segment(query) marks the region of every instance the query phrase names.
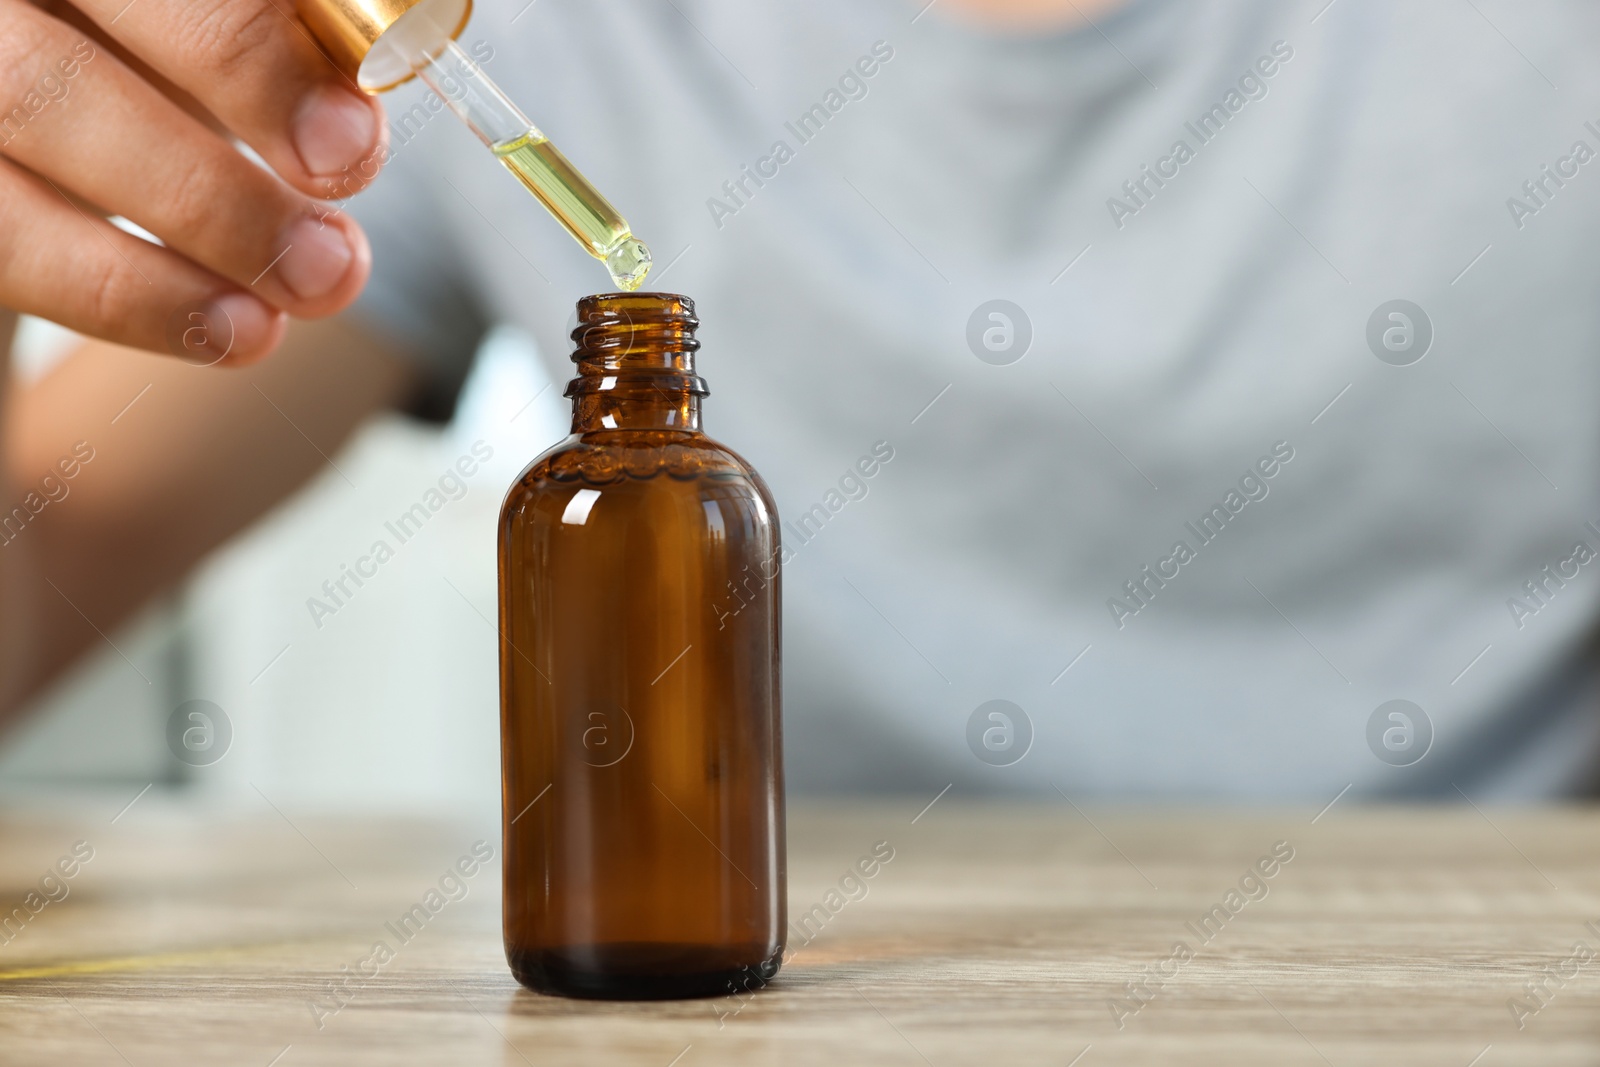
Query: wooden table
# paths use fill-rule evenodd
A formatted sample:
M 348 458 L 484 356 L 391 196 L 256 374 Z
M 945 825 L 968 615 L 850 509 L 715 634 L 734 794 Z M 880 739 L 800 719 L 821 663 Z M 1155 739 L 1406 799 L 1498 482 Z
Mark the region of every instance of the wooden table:
M 926 800 L 795 807 L 791 814 L 791 916 L 825 907 L 771 989 L 751 997 L 648 1004 L 577 1002 L 522 992 L 504 967 L 498 929 L 498 862 L 492 862 L 380 968 L 371 945 L 398 942 L 386 924 L 423 899 L 449 865 L 498 828 L 397 821 L 330 820 L 273 811 L 199 815 L 150 796 L 110 823 L 116 807 L 0 816 L 0 920 L 81 839 L 95 852 L 47 905 L 0 944 L 0 1064 L 493 1064 L 497 1065 L 916 1064 L 1214 1064 L 1595 1065 L 1600 1054 L 1600 814 L 1587 810 L 1364 809 L 1344 800 L 1330 809 L 1260 813 L 1132 812 L 1049 804 L 1027 807 L 972 804 L 947 795 L 918 816 Z M 852 901 L 828 892 L 877 841 L 888 841 L 895 855 Z M 1279 858 L 1270 878 L 1248 875 L 1277 846 Z M 1521 1028 L 1508 1002 L 1523 997 Z

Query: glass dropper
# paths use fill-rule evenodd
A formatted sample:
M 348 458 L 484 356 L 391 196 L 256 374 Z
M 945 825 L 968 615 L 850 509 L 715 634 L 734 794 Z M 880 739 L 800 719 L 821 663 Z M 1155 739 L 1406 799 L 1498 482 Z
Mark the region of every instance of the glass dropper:
M 382 92 L 416 76 L 428 85 L 590 254 L 604 263 L 619 289 L 636 290 L 651 269 L 651 253 L 612 204 L 584 177 L 453 39 L 465 28 L 471 9 L 470 0 L 307 0 L 295 0 L 297 10 L 338 66 L 350 72 L 364 92 Z
M 447 40 L 444 46 L 428 55 L 415 68 L 417 74 L 501 161 L 591 255 L 604 262 L 615 283 L 623 290 L 636 290 L 650 270 L 652 260 L 647 246 L 633 235 L 627 221 L 532 122 L 513 103 L 454 40 Z

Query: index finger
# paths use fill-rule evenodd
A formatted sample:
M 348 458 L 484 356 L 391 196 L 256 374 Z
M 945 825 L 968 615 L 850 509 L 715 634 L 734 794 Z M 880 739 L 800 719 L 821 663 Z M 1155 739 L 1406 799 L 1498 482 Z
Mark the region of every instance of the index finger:
M 293 14 L 269 0 L 78 0 L 77 6 L 106 32 L 170 82 L 194 97 L 293 186 L 320 198 L 344 198 L 360 190 L 377 174 L 386 137 L 382 108 L 323 56 L 306 27 Z

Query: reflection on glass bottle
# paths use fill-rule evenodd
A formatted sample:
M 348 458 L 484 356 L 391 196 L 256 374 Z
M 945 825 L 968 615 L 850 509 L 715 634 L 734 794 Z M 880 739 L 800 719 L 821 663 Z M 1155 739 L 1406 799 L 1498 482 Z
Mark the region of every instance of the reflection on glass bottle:
M 506 950 L 514 975 L 531 989 L 577 996 L 632 998 L 716 995 L 772 978 L 784 945 L 785 867 L 780 714 L 780 603 L 778 520 L 770 493 L 750 465 L 700 430 L 700 404 L 708 389 L 694 369 L 696 319 L 692 300 L 671 294 L 614 294 L 582 299 L 575 331 L 572 435 L 531 463 L 507 494 L 499 530 Z M 721 607 L 731 583 L 744 590 L 737 613 Z

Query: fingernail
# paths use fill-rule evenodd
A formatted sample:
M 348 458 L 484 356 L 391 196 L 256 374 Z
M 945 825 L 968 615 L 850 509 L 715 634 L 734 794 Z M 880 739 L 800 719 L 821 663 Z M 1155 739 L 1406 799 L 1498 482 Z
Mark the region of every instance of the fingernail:
M 294 118 L 293 137 L 296 150 L 303 164 L 311 174 L 332 177 L 345 168 L 356 164 L 376 146 L 378 132 L 375 113 L 370 105 L 352 92 L 337 85 L 323 85 L 310 93 L 302 102 Z
M 186 304 L 174 314 L 168 325 L 169 345 L 174 355 L 195 366 L 212 366 L 225 360 L 246 361 L 273 345 L 283 315 L 253 296 L 243 293 L 230 293 L 210 300 Z
M 313 218 L 304 218 L 293 224 L 285 233 L 285 249 L 275 267 L 278 277 L 293 294 L 303 300 L 314 300 L 332 291 L 345 277 L 353 258 L 353 253 L 341 228 Z

